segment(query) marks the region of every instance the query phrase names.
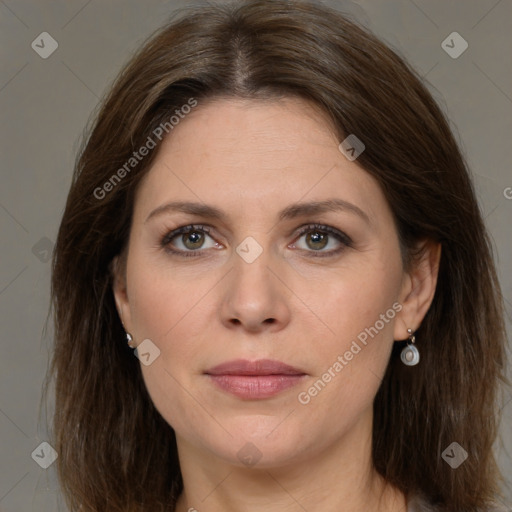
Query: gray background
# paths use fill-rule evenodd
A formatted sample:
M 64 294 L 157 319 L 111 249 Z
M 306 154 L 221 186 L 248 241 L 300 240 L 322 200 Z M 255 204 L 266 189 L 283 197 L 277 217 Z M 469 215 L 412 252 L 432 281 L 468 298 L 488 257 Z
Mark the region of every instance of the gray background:
M 48 437 L 45 420 L 51 416 L 51 400 L 48 414 L 38 406 L 52 342 L 52 325 L 43 331 L 49 304 L 50 267 L 48 259 L 57 231 L 71 180 L 72 167 L 82 131 L 99 100 L 133 50 L 177 8 L 193 2 L 76 0 L 70 1 L 0 0 L 0 36 L 1 40 L 0 109 L 2 116 L 0 140 L 2 183 L 0 198 L 0 223 L 3 241 L 1 253 L 0 292 L 2 327 L 0 366 L 0 511 L 55 511 L 58 498 L 54 464 L 44 471 L 30 455 Z M 357 3 L 330 1 L 323 2 L 352 14 L 407 58 L 427 81 L 431 91 L 446 113 L 471 167 L 484 216 L 493 238 L 507 310 L 509 333 L 512 301 L 511 246 L 512 181 L 510 149 L 512 128 L 511 0 L 414 0 L 365 0 Z M 508 498 L 512 502 L 512 393 L 505 389 L 503 396 L 502 435 L 496 449 L 502 469 L 508 481 Z M 30 46 L 42 32 L 47 32 L 59 43 L 56 51 L 44 60 Z M 451 58 L 440 44 L 456 30 L 470 45 L 458 58 Z

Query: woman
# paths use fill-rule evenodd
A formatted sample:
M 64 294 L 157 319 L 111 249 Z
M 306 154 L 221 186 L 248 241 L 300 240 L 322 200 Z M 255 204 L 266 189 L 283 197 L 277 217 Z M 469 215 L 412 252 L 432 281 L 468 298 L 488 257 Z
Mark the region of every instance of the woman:
M 56 330 L 53 372 L 56 377 L 55 439 L 61 483 L 71 511 L 255 511 L 290 510 L 419 512 L 496 510 L 500 477 L 491 449 L 496 436 L 498 384 L 504 377 L 504 333 L 501 298 L 488 239 L 465 164 L 444 117 L 419 79 L 403 60 L 372 35 L 338 13 L 313 3 L 259 0 L 196 9 L 158 31 L 126 66 L 103 104 L 79 158 L 55 248 L 52 288 Z

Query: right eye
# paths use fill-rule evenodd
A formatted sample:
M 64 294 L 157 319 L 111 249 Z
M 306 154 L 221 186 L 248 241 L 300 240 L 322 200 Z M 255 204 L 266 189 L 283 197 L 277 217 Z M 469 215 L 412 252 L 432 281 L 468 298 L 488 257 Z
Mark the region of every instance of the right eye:
M 165 250 L 171 253 L 186 257 L 197 256 L 201 255 L 193 253 L 199 253 L 201 249 L 205 249 L 203 246 L 206 236 L 211 238 L 209 234 L 210 228 L 206 226 L 198 225 L 186 225 L 171 231 L 164 236 L 161 241 L 161 246 L 165 248 Z M 169 246 L 176 247 L 175 243 L 172 241 L 177 238 L 177 241 L 182 247 L 175 249 Z M 212 246 L 206 248 L 218 247 L 219 243 L 215 242 Z

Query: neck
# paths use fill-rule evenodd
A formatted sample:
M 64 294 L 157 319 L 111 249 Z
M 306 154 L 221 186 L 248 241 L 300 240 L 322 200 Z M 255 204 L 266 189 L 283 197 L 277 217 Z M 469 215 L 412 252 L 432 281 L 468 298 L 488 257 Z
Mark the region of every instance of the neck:
M 199 451 L 185 440 L 177 436 L 181 470 L 185 489 L 177 501 L 176 512 L 242 512 L 296 512 L 308 510 L 321 510 L 325 512 L 366 512 L 370 510 L 382 512 L 404 512 L 406 508 L 405 496 L 385 481 L 375 470 L 371 462 L 371 422 L 356 425 L 346 436 L 314 455 L 296 456 L 290 464 L 260 468 L 256 466 L 249 468 L 231 464 L 214 456 Z

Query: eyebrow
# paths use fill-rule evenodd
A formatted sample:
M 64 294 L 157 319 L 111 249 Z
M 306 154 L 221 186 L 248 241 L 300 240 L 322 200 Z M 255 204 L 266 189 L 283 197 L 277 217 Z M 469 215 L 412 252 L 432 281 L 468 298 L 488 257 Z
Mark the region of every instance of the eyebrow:
M 279 213 L 278 217 L 280 221 L 293 219 L 298 217 L 333 212 L 344 211 L 355 214 L 364 220 L 366 223 L 371 224 L 369 216 L 359 207 L 349 202 L 338 198 L 326 200 L 292 204 L 285 208 Z M 226 220 L 227 214 L 221 210 L 213 206 L 201 203 L 193 202 L 174 201 L 162 205 L 153 210 L 143 223 L 147 223 L 152 218 L 168 213 L 178 212 L 205 217 L 222 221 Z

